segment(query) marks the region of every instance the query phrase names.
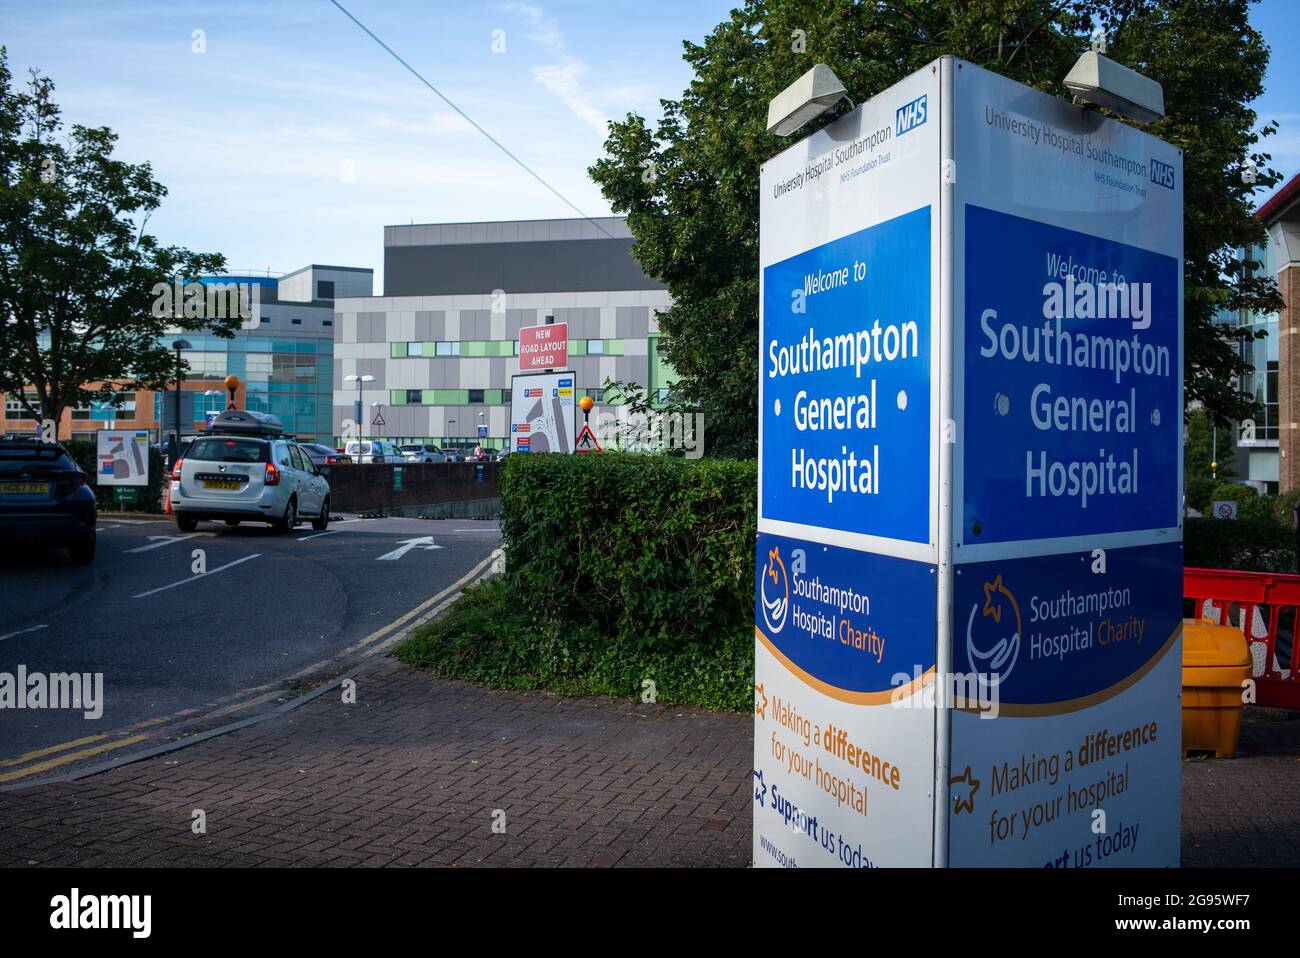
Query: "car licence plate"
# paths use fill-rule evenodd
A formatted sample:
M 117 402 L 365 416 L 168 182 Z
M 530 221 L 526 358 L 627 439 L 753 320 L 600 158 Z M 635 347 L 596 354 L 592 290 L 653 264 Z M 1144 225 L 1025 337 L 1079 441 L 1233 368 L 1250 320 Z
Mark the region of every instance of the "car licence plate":
M 0 494 L 31 495 L 48 495 L 50 490 L 50 484 L 43 482 L 0 482 Z
M 205 489 L 238 490 L 242 484 L 235 480 L 203 480 L 202 484 Z

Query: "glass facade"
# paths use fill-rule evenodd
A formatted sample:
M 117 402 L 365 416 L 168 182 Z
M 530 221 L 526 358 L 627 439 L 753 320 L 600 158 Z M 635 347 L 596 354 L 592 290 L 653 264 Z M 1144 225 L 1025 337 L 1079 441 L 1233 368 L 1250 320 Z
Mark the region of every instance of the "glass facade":
M 213 380 L 213 390 L 223 389 L 219 382 L 232 373 L 244 383 L 247 409 L 277 415 L 286 431 L 304 439 L 328 438 L 332 435 L 331 414 L 334 345 L 332 339 L 275 336 L 242 331 L 230 340 L 207 334 L 184 334 L 195 347 L 182 353 L 190 368 L 188 380 Z M 196 415 L 203 415 L 200 410 L 225 408 L 220 396 L 196 398 Z
M 1243 444 L 1260 440 L 1276 442 L 1278 438 L 1278 344 L 1279 316 L 1275 313 L 1262 314 L 1243 309 L 1237 317 L 1237 325 L 1254 333 L 1264 333 L 1263 337 L 1243 340 L 1239 347 L 1242 358 L 1253 370 L 1242 377 L 1241 386 L 1243 392 L 1261 405 L 1262 411 L 1253 424 L 1243 424 L 1239 432 L 1239 438 Z M 1261 265 L 1252 272 L 1256 275 L 1274 276 L 1270 245 L 1255 247 L 1250 257 Z

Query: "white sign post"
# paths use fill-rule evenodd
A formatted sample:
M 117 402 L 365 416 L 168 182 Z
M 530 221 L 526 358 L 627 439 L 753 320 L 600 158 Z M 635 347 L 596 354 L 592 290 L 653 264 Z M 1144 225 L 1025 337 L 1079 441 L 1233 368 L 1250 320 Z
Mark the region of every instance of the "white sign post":
M 1008 865 L 1074 867 L 1177 864 L 1179 840 L 1181 625 L 1182 161 L 1180 151 L 1141 132 L 953 58 L 943 57 L 772 159 L 762 168 L 760 205 L 761 324 L 753 854 L 755 865 Z

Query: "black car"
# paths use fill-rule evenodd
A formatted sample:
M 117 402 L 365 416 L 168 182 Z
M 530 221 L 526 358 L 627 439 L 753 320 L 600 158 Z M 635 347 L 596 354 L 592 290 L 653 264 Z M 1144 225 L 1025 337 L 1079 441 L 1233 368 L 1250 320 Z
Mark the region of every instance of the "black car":
M 97 509 L 94 490 L 88 484 L 88 478 L 61 444 L 23 437 L 0 437 L 0 540 L 53 548 L 66 547 L 74 564 L 91 563 L 95 553 Z
M 347 463 L 351 462 L 352 458 L 327 445 L 315 443 L 298 442 L 299 446 L 308 456 L 317 467 Z

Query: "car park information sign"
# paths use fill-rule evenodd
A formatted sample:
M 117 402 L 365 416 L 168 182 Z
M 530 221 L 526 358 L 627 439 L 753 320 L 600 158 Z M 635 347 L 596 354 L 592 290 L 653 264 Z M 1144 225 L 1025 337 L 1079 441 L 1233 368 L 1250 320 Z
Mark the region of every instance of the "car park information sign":
M 148 430 L 97 430 L 96 437 L 96 467 L 95 484 L 102 486 L 148 486 L 150 438 Z
M 1178 863 L 1181 651 L 1182 164 L 1180 151 L 1145 134 L 952 58 L 944 57 L 767 162 L 761 178 L 759 524 L 756 560 L 754 855 L 755 865 L 1021 865 L 1071 867 Z
M 515 453 L 544 452 L 574 453 L 576 412 L 575 395 L 575 372 L 554 372 L 516 375 L 512 378 L 511 395 L 511 451 Z

